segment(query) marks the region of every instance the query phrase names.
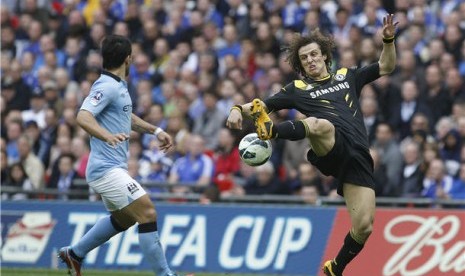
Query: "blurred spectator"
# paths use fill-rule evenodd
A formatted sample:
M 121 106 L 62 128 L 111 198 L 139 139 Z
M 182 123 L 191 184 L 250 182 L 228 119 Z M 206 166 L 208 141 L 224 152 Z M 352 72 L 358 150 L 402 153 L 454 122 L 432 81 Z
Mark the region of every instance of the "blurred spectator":
M 219 91 L 220 99 L 219 101 L 218 99 L 217 106 L 218 109 L 223 111 L 223 115 L 225 119 L 229 114 L 229 109 L 234 105 L 233 98 L 233 97 L 237 91 L 237 88 L 233 81 L 229 79 L 225 79 L 220 83 L 219 87 Z
M 459 69 L 460 75 L 463 77 L 465 77 L 465 38 L 462 42 L 461 49 L 461 58 L 458 60 L 460 60 Z M 461 5 L 464 6 L 465 6 L 465 5 Z
M 412 118 L 410 125 L 410 135 L 403 139 L 400 144 L 401 146 L 405 143 L 410 141 L 414 141 L 418 143 L 422 149 L 424 144 L 428 142 L 435 142 L 435 138 L 431 134 L 428 118 L 424 114 L 420 113 L 416 113 Z
M 41 25 L 41 23 L 35 20 L 32 20 L 29 25 L 27 30 L 28 40 L 29 41 L 24 50 L 26 52 L 31 52 L 35 55 L 41 54 L 40 53 L 40 45 L 39 41 L 43 33 L 43 28 Z M 34 1 L 30 1 L 28 2 L 32 2 Z
M 213 181 L 218 188 L 221 192 L 227 190 L 232 189 L 234 185 L 234 175 L 239 171 L 240 167 L 240 159 L 238 147 L 235 144 L 235 138 L 232 133 L 230 129 L 226 128 L 222 128 L 218 134 L 218 144 L 216 148 L 213 153 L 213 157 L 212 158 L 215 165 L 215 170 L 214 174 Z
M 294 141 L 286 140 L 284 144 L 283 155 L 283 163 L 286 173 L 287 178 L 290 180 L 294 180 L 298 177 L 299 173 L 299 167 L 302 162 L 307 162 L 306 157 L 307 153 L 310 148 L 309 140 L 305 139 Z
M 423 77 L 424 75 L 422 67 L 418 65 L 416 58 L 412 50 L 401 50 L 399 54 L 397 61 L 398 66 L 394 72 L 391 76 L 392 82 L 398 85 L 403 84 L 403 82 L 410 80 L 415 82 L 420 91 L 423 91 Z
M 297 1 L 292 1 L 284 6 L 282 10 L 281 15 L 283 19 L 283 25 L 287 28 L 291 28 L 296 31 L 301 31 L 303 28 L 303 24 L 305 15 L 310 8 L 310 3 L 307 1 L 295 0 Z M 319 7 L 312 7 L 316 13 L 318 11 Z
M 2 145 L 0 157 L 0 179 L 1 181 L 5 181 L 7 177 L 8 171 L 8 157 L 5 149 Z
M 173 190 L 176 192 L 186 192 L 190 189 L 186 187 L 204 187 L 210 184 L 211 182 L 214 171 L 213 163 L 210 157 L 204 153 L 205 147 L 205 141 L 201 136 L 193 134 L 188 137 L 186 147 L 187 151 L 185 156 L 178 159 L 174 163 L 168 181 L 172 184 L 186 185 L 183 187 L 177 187 Z
M 378 51 L 374 41 L 372 38 L 365 38 L 361 41 L 361 45 L 359 58 L 359 62 L 358 67 L 363 67 L 373 63 L 377 62 L 378 58 Z
M 460 74 L 457 68 L 450 68 L 446 73 L 446 86 L 448 90 L 450 96 L 455 99 L 464 99 L 465 97 L 465 83 L 464 79 Z
M 29 179 L 27 174 L 21 163 L 14 163 L 9 167 L 8 172 L 6 179 L 2 179 L 2 187 L 6 186 L 8 187 L 15 188 L 19 190 L 27 191 L 31 191 L 35 189 L 33 185 Z M 29 198 L 29 194 L 18 192 L 4 192 L 2 191 L 1 195 L 1 199 L 4 200 L 8 199 L 13 200 L 25 200 Z
M 465 141 L 465 116 L 460 116 L 462 117 L 458 117 L 457 122 L 457 129 L 459 133 L 461 141 L 462 146 L 464 145 Z
M 30 109 L 22 111 L 22 119 L 24 122 L 33 121 L 42 129 L 44 128 L 46 124 L 45 119 L 45 111 L 47 107 L 47 103 L 46 102 L 43 94 L 42 93 L 38 93 L 36 94 L 32 94 L 30 100 Z
M 148 111 L 144 118 L 146 121 L 163 129 L 166 129 L 167 125 L 167 120 L 164 118 L 163 107 L 161 104 L 155 103 L 150 106 Z M 142 137 L 142 144 L 144 148 L 147 148 L 149 144 L 152 140 L 156 140 L 155 136 L 151 134 L 143 134 Z
M 252 177 L 247 179 L 247 181 L 243 187 L 245 194 L 250 195 L 279 194 L 289 194 L 289 190 L 285 183 L 283 183 L 276 177 L 275 170 L 271 162 L 268 162 L 260 166 L 255 167 L 255 173 Z
M 148 174 L 141 179 L 145 182 L 154 182 L 158 184 L 162 183 L 166 183 L 168 179 L 168 173 L 165 167 L 167 162 L 162 159 L 164 158 L 161 154 L 152 154 L 149 159 L 150 165 L 150 170 Z M 152 186 L 148 186 L 146 189 L 152 193 L 157 193 L 164 192 L 167 190 L 162 187 Z M 169 167 L 173 166 L 171 160 L 170 161 Z
M 24 134 L 31 140 L 32 148 L 32 152 L 37 156 L 40 150 L 40 130 L 36 122 L 36 121 L 31 120 L 24 123 Z
M 348 40 L 350 32 L 350 28 L 352 23 L 350 20 L 350 16 L 349 11 L 345 9 L 340 7 L 336 12 L 335 17 L 336 15 L 336 21 L 333 27 L 332 32 L 334 35 L 336 41 L 339 45 L 342 41 Z
M 385 184 L 388 183 L 388 179 L 386 171 L 386 167 L 385 165 L 381 163 L 380 156 L 377 150 L 373 149 L 370 149 L 370 154 L 373 160 L 373 164 L 374 174 L 373 174 L 375 185 L 375 195 L 378 197 L 390 196 L 394 196 L 395 195 L 393 191 L 385 190 L 385 188 L 393 188 L 391 187 L 386 187 Z
M 82 40 L 78 37 L 73 37 L 69 36 L 66 40 L 65 51 L 65 59 L 64 63 L 69 75 L 71 79 L 75 81 L 79 81 L 83 79 L 85 70 L 85 57 L 82 52 Z
M 364 97 L 360 99 L 360 105 L 361 111 L 363 115 L 364 124 L 368 135 L 369 143 L 372 144 L 375 138 L 375 135 L 376 129 L 381 120 L 380 119 L 378 115 L 379 114 L 378 109 L 378 105 L 376 101 L 373 97 Z
M 452 102 L 452 98 L 450 97 L 445 85 L 444 79 L 439 67 L 435 64 L 430 64 L 426 69 L 425 73 L 426 87 L 425 85 L 426 90 L 420 92 L 420 98 L 425 99 L 425 101 L 432 113 L 432 120 L 429 124 L 434 125 L 441 117 L 450 115 L 451 111 Z
M 207 205 L 213 203 L 219 202 L 221 199 L 221 195 L 219 189 L 215 186 L 209 186 L 203 191 L 200 197 L 199 202 L 201 204 Z
M 322 192 L 325 196 L 327 191 L 324 190 L 322 185 L 319 171 L 311 164 L 305 160 L 298 165 L 296 182 L 290 184 L 290 187 L 293 192 L 298 191 L 302 188 L 306 186 L 316 186 L 318 195 L 322 194 Z
M 270 53 L 276 58 L 278 58 L 280 53 L 280 48 L 279 44 L 277 40 L 271 32 L 271 29 L 269 24 L 265 22 L 260 22 L 257 27 L 256 33 L 254 39 L 255 45 L 258 53 Z
M 437 194 L 438 197 L 444 199 L 465 199 L 465 165 L 463 162 L 460 167 L 459 174 L 448 193 L 441 193 Z
M 410 141 L 405 143 L 401 149 L 403 156 L 403 164 L 401 177 L 401 181 L 398 189 L 393 195 L 397 196 L 406 197 L 418 197 L 422 189 L 422 184 L 424 173 L 422 166 L 422 160 L 421 158 L 422 154 L 421 149 L 419 144 L 414 141 Z
M 451 118 L 454 123 L 456 123 L 460 117 L 465 117 L 465 99 L 456 99 L 453 104 L 452 107 L 452 111 Z
M 44 167 L 42 163 L 38 157 L 32 152 L 32 142 L 30 138 L 26 135 L 22 135 L 17 139 L 18 146 L 18 150 L 21 163 L 35 190 L 44 188 Z
M 82 138 L 80 137 L 74 137 L 71 141 L 71 150 L 74 160 L 73 168 L 74 168 L 76 173 L 79 178 L 81 178 L 85 179 L 86 170 L 90 154 L 89 143 Z
M 400 87 L 394 82 L 390 76 L 386 75 L 374 81 L 371 85 L 375 91 L 377 96 L 376 96 L 378 104 L 378 108 L 380 113 L 381 118 L 385 120 L 389 120 L 391 116 L 392 107 L 396 105 L 402 101 Z
M 433 159 L 430 163 L 425 175 L 423 182 L 423 188 L 421 194 L 423 197 L 432 198 L 442 198 L 449 193 L 452 188 L 454 183 L 454 178 L 447 174 L 447 172 L 444 163 L 441 159 Z
M 410 131 L 410 123 L 412 118 L 415 113 L 420 112 L 424 114 L 428 117 L 429 121 L 432 121 L 431 116 L 431 112 L 428 106 L 421 101 L 419 97 L 419 92 L 417 86 L 414 81 L 405 81 L 402 85 L 401 92 L 402 98 L 401 102 L 396 105 L 392 107 L 390 123 L 393 127 L 398 130 L 400 135 L 399 139 L 403 139 L 411 134 Z
M 45 127 L 41 130 L 40 139 L 40 149 L 37 155 L 41 160 L 47 168 L 49 164 L 52 146 L 56 143 L 57 136 L 58 122 L 57 114 L 55 110 L 51 108 L 47 108 L 45 111 Z
M 205 110 L 194 122 L 193 133 L 202 136 L 205 142 L 205 147 L 208 149 L 213 149 L 217 146 L 218 142 L 217 136 L 220 129 L 224 126 L 226 117 L 223 111 L 219 109 L 217 105 L 218 101 L 218 96 L 213 93 L 204 93 L 203 98 L 203 103 Z
M 386 167 L 386 173 L 388 178 L 388 182 L 385 185 L 383 194 L 386 196 L 397 190 L 400 180 L 401 173 L 402 169 L 402 156 L 398 145 L 394 137 L 393 132 L 391 126 L 385 123 L 380 123 L 377 128 L 376 132 L 376 136 L 375 140 L 373 144 L 373 148 L 378 151 L 378 152 L 381 157 L 381 164 Z
M 150 61 L 147 55 L 143 54 L 140 54 L 134 57 L 134 61 L 131 67 L 130 68 L 129 79 L 130 77 L 131 83 L 135 86 L 137 86 L 138 82 L 142 80 L 148 80 L 152 79 L 154 72 L 154 68 L 151 66 Z
M 452 176 L 456 176 L 460 168 L 460 151 L 462 147 L 462 141 L 459 132 L 455 129 L 451 129 L 445 136 L 442 141 L 440 152 L 440 156 L 443 161 L 446 168 L 448 174 Z
M 249 10 L 247 16 L 244 17 L 243 20 L 239 20 L 235 25 L 238 31 L 240 39 L 243 39 L 247 37 L 252 33 L 255 33 L 258 24 L 266 19 L 268 15 L 267 10 L 264 4 L 256 1 L 252 1 L 249 6 Z M 225 26 L 225 30 L 226 28 L 228 26 Z
M 5 76 L 2 77 L 1 86 L 2 96 L 5 98 L 7 110 L 19 110 L 21 111 L 29 109 L 31 91 L 27 85 L 26 85 L 21 76 L 21 65 L 17 62 L 12 62 L 9 67 L 9 69 Z
M 318 188 L 314 185 L 305 185 L 307 186 L 302 186 L 299 191 L 299 195 L 300 195 L 305 204 L 312 205 L 321 205 L 321 200 L 320 202 Z
M 8 162 L 10 164 L 16 162 L 20 160 L 20 156 L 18 148 L 18 140 L 20 137 L 23 131 L 22 123 L 21 120 L 13 120 L 5 123 L 7 139 L 6 150 L 9 159 Z
M 453 129 L 455 128 L 455 122 L 449 117 L 442 117 L 436 124 L 435 126 L 436 138 L 437 141 L 443 141 L 443 140 L 447 134 L 448 133 Z
M 73 168 L 73 164 L 75 161 L 74 156 L 70 154 L 63 154 L 57 159 L 58 165 L 58 169 L 57 176 L 59 176 L 48 183 L 48 188 L 57 189 L 60 194 L 56 197 L 63 200 L 74 199 L 86 199 L 89 197 L 84 193 L 89 190 L 87 185 L 77 184 L 74 182 L 78 179 L 81 179 Z M 80 194 L 73 195 L 73 191 Z
M 43 34 L 45 35 L 42 35 L 39 41 L 39 47 L 40 52 L 35 56 L 34 70 L 38 70 L 42 66 L 46 65 L 46 53 L 51 52 L 56 59 L 56 65 L 61 68 L 64 64 L 65 56 L 62 50 L 57 49 L 56 44 L 52 36 L 48 34 Z

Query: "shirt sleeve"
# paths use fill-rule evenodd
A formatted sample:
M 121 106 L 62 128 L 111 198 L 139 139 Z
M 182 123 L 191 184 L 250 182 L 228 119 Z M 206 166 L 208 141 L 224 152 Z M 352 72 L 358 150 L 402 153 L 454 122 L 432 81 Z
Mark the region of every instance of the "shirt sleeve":
M 97 115 L 107 106 L 114 100 L 115 95 L 119 95 L 111 87 L 99 85 L 92 87 L 92 88 L 89 94 L 85 99 L 81 107 L 81 110 L 86 110 L 90 112 L 95 116 Z
M 284 109 L 290 109 L 294 108 L 294 100 L 292 95 L 294 91 L 294 85 L 295 84 L 291 83 L 283 87 L 279 92 L 264 100 L 264 102 L 267 108 L 269 113 L 276 111 L 278 111 Z
M 379 78 L 380 77 L 379 70 L 379 63 L 376 62 L 361 68 L 355 70 L 355 76 L 356 90 L 357 96 L 360 96 L 361 91 L 364 85 L 373 81 Z

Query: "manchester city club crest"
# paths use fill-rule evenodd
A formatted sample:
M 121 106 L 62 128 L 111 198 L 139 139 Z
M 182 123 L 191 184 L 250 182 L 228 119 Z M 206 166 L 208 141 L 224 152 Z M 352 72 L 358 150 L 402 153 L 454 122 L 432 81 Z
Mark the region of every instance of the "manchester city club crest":
M 339 81 L 343 81 L 345 79 L 345 75 L 343 74 L 336 74 L 334 77 L 335 80 Z

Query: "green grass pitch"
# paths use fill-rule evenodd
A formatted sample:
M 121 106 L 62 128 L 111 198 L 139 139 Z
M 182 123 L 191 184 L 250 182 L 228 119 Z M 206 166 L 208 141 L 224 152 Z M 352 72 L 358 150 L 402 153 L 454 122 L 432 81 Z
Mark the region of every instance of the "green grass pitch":
M 1 267 L 1 276 L 64 276 L 69 274 L 63 269 L 58 270 L 46 269 L 40 269 L 6 268 Z M 126 271 L 94 270 L 83 270 L 83 275 L 88 276 L 121 276 L 125 275 L 138 276 L 153 276 L 153 273 L 147 272 L 138 272 L 130 270 Z M 259 274 L 241 274 L 219 273 L 193 273 L 197 276 L 226 276 L 260 276 Z M 180 275 L 185 275 L 181 273 Z M 262 276 L 266 276 L 262 274 Z

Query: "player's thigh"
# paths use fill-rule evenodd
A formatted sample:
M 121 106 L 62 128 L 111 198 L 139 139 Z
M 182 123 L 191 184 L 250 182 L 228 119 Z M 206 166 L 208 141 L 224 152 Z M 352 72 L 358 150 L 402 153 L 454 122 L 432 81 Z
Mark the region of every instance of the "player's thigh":
M 113 216 L 122 227 L 128 227 L 137 222 L 145 221 L 156 216 L 153 205 L 147 194 L 141 185 L 128 174 L 126 170 L 119 168 L 115 168 L 105 174 L 105 176 L 88 184 L 100 195 L 107 210 L 112 213 Z
M 333 147 L 335 143 L 335 128 L 333 124 L 329 121 L 325 119 L 319 119 L 315 117 L 310 117 L 303 120 L 307 131 L 307 136 L 309 139 L 311 147 L 317 156 L 323 156 L 327 154 Z
M 113 211 L 112 214 L 119 223 L 126 225 L 131 225 L 135 223 L 146 223 L 156 221 L 157 217 L 154 205 L 151 200 L 148 194 L 145 194 L 134 201 L 122 209 L 121 210 Z
M 357 234 L 368 237 L 371 232 L 374 218 L 375 210 L 375 193 L 373 189 L 367 187 L 351 184 L 345 183 L 343 187 L 343 191 L 346 204 L 348 210 L 350 215 L 353 229 Z

